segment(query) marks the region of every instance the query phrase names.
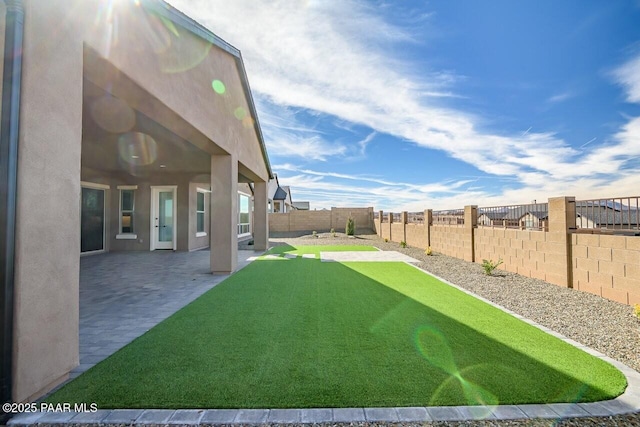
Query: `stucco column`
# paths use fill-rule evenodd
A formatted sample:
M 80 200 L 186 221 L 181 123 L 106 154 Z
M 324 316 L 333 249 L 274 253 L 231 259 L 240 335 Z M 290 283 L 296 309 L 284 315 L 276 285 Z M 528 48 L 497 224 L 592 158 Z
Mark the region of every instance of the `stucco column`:
M 266 182 L 254 182 L 254 222 L 253 226 L 254 240 L 254 246 L 255 250 L 263 251 L 268 249 L 269 231 L 268 218 L 268 187 Z
M 211 223 L 210 228 L 211 232 L 210 241 L 210 266 L 212 273 L 225 274 L 233 272 L 237 268 L 238 242 L 237 238 L 238 206 L 237 179 L 238 175 L 238 162 L 232 155 L 211 155 L 211 194 L 210 201 Z
M 382 230 L 383 218 L 383 214 L 384 214 L 382 210 L 379 210 L 378 213 L 378 233 L 382 238 Z

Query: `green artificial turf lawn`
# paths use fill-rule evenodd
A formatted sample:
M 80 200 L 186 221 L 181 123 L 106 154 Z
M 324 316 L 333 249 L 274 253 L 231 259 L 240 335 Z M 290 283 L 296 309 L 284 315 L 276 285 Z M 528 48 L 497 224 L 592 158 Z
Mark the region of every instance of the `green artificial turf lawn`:
M 253 262 L 156 327 L 50 396 L 48 402 L 96 402 L 100 408 L 257 408 L 410 406 L 584 402 L 613 398 L 624 391 L 627 381 L 616 368 L 579 350 L 404 263 L 330 263 L 300 258 L 276 260 L 264 259 Z M 319 253 L 324 247 L 278 247 L 272 252 Z

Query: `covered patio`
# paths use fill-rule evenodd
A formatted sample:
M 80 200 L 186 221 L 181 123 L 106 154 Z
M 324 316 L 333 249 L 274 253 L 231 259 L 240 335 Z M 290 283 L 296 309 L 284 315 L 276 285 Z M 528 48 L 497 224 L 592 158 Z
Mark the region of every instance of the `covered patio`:
M 71 372 L 70 379 L 74 378 L 109 356 L 224 280 L 229 275 L 212 275 L 209 268 L 210 250 L 200 250 L 192 252 L 157 251 L 149 252 L 113 252 L 82 258 L 80 264 L 80 325 L 79 342 L 80 364 Z M 262 251 L 238 250 L 238 270 L 251 263 L 250 258 L 259 255 Z

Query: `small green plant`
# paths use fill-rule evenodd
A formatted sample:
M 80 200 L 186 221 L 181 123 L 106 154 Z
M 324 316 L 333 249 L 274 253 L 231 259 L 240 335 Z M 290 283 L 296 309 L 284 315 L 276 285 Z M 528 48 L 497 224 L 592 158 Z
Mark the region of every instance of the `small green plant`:
M 314 238 L 318 238 L 317 232 L 316 231 L 312 231 L 312 235 Z
M 639 319 L 640 317 L 640 304 L 635 304 L 634 307 L 634 313 Z
M 335 238 L 336 237 L 336 233 L 334 228 L 331 228 L 330 232 L 332 236 L 333 237 Z
M 353 218 L 351 217 L 349 217 L 346 224 L 345 233 L 346 235 L 351 236 L 355 235 L 355 222 Z
M 503 261 L 501 258 L 496 262 L 491 261 L 493 260 L 489 260 L 483 259 L 482 266 L 486 275 L 492 275 L 493 272 L 499 265 L 503 263 Z
M 389 242 L 389 239 L 388 238 L 384 238 L 384 242 L 387 243 Z
M 402 248 L 406 248 L 407 247 L 407 243 L 405 241 L 401 241 L 400 244 L 400 245 Z
M 425 253 L 428 256 L 432 256 L 432 249 L 430 246 L 426 248 Z

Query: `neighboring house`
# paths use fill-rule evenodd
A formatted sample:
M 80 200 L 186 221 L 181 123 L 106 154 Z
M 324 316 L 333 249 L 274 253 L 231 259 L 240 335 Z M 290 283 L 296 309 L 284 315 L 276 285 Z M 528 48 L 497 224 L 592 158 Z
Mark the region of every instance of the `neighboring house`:
M 497 210 L 489 209 L 484 211 L 480 210 L 478 213 L 478 226 L 490 226 L 529 229 L 540 229 L 545 227 L 548 219 L 548 209 L 547 204 L 540 203 L 536 204 L 523 205 L 511 208 L 500 208 Z
M 274 178 L 269 183 L 269 213 L 286 213 L 295 210 L 291 198 L 291 191 L 289 186 L 280 186 L 278 179 L 277 174 L 274 174 Z
M 544 210 L 536 210 L 530 211 L 523 215 L 519 219 L 519 224 L 520 228 L 530 230 L 538 230 L 545 229 L 548 223 L 548 211 Z
M 256 249 L 266 249 L 268 242 L 268 184 L 272 174 L 240 52 L 196 22 L 160 0 L 147 0 L 110 2 L 97 0 L 0 1 L 0 46 L 5 46 L 0 151 L 0 280 L 2 299 L 2 400 L 18 402 L 38 397 L 65 380 L 78 363 L 79 297 L 80 255 L 116 251 L 191 250 L 210 247 L 210 272 L 227 274 L 237 268 L 238 237 L 253 236 Z
M 609 200 L 603 200 L 601 201 L 584 201 L 576 203 L 576 224 L 577 228 L 614 229 L 638 229 L 640 226 L 640 209 L 630 206 Z
M 478 220 L 478 225 L 487 226 L 502 226 L 502 220 L 504 217 L 506 212 L 502 212 L 488 211 L 489 212 L 479 213 Z
M 292 202 L 293 208 L 297 210 L 310 210 L 310 202 L 306 201 L 300 201 L 298 202 Z

